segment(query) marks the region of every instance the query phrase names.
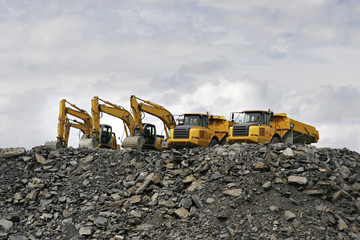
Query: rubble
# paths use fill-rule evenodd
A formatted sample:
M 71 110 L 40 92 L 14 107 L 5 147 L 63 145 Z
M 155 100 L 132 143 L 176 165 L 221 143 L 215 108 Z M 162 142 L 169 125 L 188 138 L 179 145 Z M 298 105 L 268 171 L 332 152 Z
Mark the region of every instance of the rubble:
M 124 149 L 119 151 L 102 149 L 70 148 L 56 150 L 46 147 L 36 147 L 30 150 L 16 149 L 2 149 L 0 160 L 0 239 L 186 239 L 360 239 L 360 154 L 346 149 L 316 148 L 312 146 L 284 144 L 277 144 L 248 144 L 218 145 L 213 148 L 201 148 L 138 152 L 134 150 Z

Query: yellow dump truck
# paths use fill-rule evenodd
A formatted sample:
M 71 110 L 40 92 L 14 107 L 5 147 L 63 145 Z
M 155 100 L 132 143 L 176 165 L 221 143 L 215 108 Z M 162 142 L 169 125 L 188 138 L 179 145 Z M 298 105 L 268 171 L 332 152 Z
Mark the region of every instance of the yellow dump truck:
M 177 126 L 170 130 L 170 134 L 167 140 L 167 144 L 169 148 L 197 147 L 211 147 L 217 144 L 226 142 L 226 138 L 228 134 L 229 127 L 236 124 L 230 121 L 226 120 L 224 116 L 215 116 L 207 114 L 195 113 L 188 113 L 183 115 L 182 124 Z
M 284 113 L 274 113 L 270 111 L 261 111 L 257 110 L 253 111 L 232 112 L 232 121 L 239 123 L 229 129 L 229 135 L 227 138 L 227 142 L 231 144 L 234 143 L 240 143 L 244 142 L 249 143 L 263 143 L 267 142 L 272 143 L 279 143 L 279 142 L 295 144 L 296 143 L 309 144 L 318 142 L 319 138 L 319 133 L 314 127 L 290 118 Z

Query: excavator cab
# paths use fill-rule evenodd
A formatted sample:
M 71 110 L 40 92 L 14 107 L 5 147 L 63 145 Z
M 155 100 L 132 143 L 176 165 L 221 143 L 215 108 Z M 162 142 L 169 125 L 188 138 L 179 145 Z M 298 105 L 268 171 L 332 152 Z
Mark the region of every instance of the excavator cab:
M 145 145 L 154 145 L 156 136 L 156 130 L 154 125 L 150 124 L 143 124 L 144 134 L 145 141 Z
M 112 136 L 112 127 L 109 125 L 104 124 L 100 124 L 100 145 L 103 147 L 109 147 L 111 146 Z

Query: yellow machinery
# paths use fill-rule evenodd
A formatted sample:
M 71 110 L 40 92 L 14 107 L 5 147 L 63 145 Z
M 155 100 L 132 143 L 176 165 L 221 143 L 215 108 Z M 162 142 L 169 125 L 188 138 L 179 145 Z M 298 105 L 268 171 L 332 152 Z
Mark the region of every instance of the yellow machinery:
M 123 147 L 135 148 L 139 150 L 142 148 L 151 149 L 163 150 L 165 147 L 162 146 L 165 139 L 164 136 L 156 134 L 156 129 L 155 125 L 148 123 L 142 123 L 142 112 L 150 114 L 160 119 L 164 123 L 164 127 L 166 135 L 166 137 L 169 137 L 169 130 L 175 128 L 176 124 L 175 120 L 172 114 L 162 106 L 156 104 L 149 101 L 138 98 L 132 95 L 130 99 L 131 107 L 133 114 L 135 123 L 134 130 L 134 134 L 126 138 L 123 143 Z M 137 100 L 141 100 L 140 104 Z
M 91 133 L 91 128 L 89 128 L 83 123 L 79 122 L 76 120 L 71 120 L 67 118 L 66 118 L 65 122 L 65 126 L 63 142 L 63 146 L 65 147 L 68 145 L 68 141 L 70 133 L 70 128 L 74 128 L 78 129 L 83 133 L 83 137 L 86 137 L 86 135 L 90 136 L 89 133 Z
M 232 119 L 235 121 L 234 117 L 236 113 L 238 118 L 241 122 L 230 128 L 229 133 L 229 137 L 227 137 L 227 142 L 231 144 L 236 142 L 259 143 L 263 143 L 267 142 L 272 143 L 277 143 L 281 142 L 294 144 L 296 143 L 309 144 L 318 142 L 319 138 L 319 133 L 314 127 L 287 117 L 286 113 L 279 113 L 275 114 L 269 110 L 270 111 L 252 111 L 236 112 L 232 113 Z
M 60 102 L 60 106 L 58 122 L 58 132 L 57 141 L 47 141 L 44 145 L 54 148 L 67 147 L 68 143 L 70 128 L 73 127 L 79 129 L 83 132 L 85 138 L 89 138 L 91 134 L 92 124 L 92 119 L 90 115 L 85 110 L 81 109 L 75 105 L 70 103 L 63 98 Z M 70 120 L 66 115 L 71 115 L 80 119 L 84 122 L 82 123 L 75 120 Z M 71 105 L 66 107 L 66 104 Z
M 171 148 L 196 147 L 212 147 L 217 144 L 226 142 L 226 138 L 230 127 L 236 124 L 227 120 L 226 120 L 224 116 L 215 116 L 206 114 L 194 113 L 188 113 L 183 115 L 183 123 L 175 128 L 170 130 L 170 135 L 167 141 L 168 147 Z
M 99 147 L 115 149 L 120 149 L 120 145 L 116 142 L 116 136 L 114 132 L 112 132 L 112 126 L 105 124 L 100 124 L 100 113 L 103 112 L 115 117 L 120 118 L 124 123 L 124 127 L 126 135 L 132 135 L 134 131 L 134 120 L 130 112 L 120 106 L 114 104 L 108 101 L 102 100 L 96 96 L 91 100 L 92 112 L 92 134 L 90 138 L 80 140 L 80 147 Z M 99 104 L 99 100 L 104 103 L 105 104 Z

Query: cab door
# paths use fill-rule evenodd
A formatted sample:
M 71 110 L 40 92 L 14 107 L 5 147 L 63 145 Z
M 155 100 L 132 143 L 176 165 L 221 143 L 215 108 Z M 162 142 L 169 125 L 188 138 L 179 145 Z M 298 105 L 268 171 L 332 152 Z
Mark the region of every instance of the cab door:
M 150 124 L 144 124 L 143 127 L 145 143 L 144 146 L 153 147 L 155 146 L 156 140 L 155 142 L 156 134 L 156 130 L 154 125 Z
M 101 124 L 100 127 L 100 143 L 102 147 L 109 148 L 111 144 L 112 132 L 112 127 L 109 125 Z
M 199 145 L 204 147 L 207 146 L 208 146 L 210 139 L 211 141 L 212 131 L 209 131 L 208 125 L 209 123 L 208 116 L 202 116 L 200 124 L 201 128 L 199 131 Z
M 264 139 L 265 137 L 264 142 L 270 142 L 272 138 L 274 131 L 275 130 L 271 127 L 269 117 L 270 117 L 268 113 L 264 113 L 263 115 L 264 119 L 264 125 L 263 123 L 264 129 L 265 134 Z

